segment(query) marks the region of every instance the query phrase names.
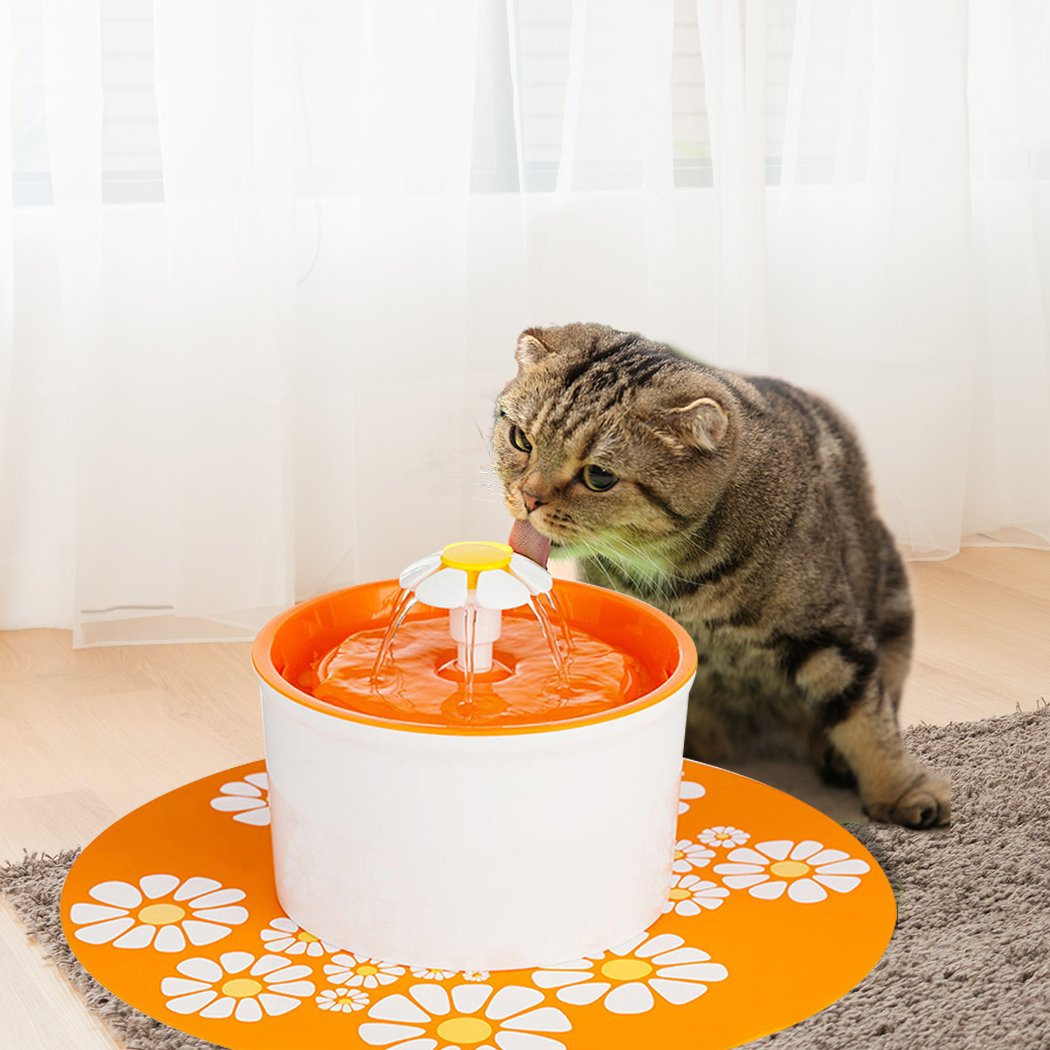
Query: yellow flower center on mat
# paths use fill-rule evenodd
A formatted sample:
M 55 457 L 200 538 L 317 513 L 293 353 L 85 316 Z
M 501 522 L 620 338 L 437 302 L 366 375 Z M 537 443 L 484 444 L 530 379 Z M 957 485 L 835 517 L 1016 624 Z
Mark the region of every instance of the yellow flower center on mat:
M 437 1026 L 436 1033 L 439 1038 L 453 1044 L 465 1044 L 470 1045 L 479 1043 L 488 1038 L 493 1030 L 492 1025 L 480 1018 L 461 1016 L 450 1018 L 442 1022 Z
M 320 939 L 305 931 L 301 931 L 296 937 L 297 941 L 305 943 L 314 943 Z
M 669 891 L 669 900 L 679 901 L 692 897 L 691 891 L 687 889 L 678 887 L 679 888 L 674 888 Z
M 159 926 L 172 924 L 181 920 L 186 914 L 185 908 L 172 904 L 152 904 L 144 907 L 138 913 L 139 920 L 145 924 Z
M 355 1000 L 348 996 L 343 995 L 336 998 L 336 1004 L 341 1006 L 348 1005 L 352 1006 L 355 1005 Z
M 222 994 L 239 999 L 255 996 L 262 990 L 263 986 L 260 982 L 250 978 L 236 978 L 223 983 L 221 990 Z
M 724 840 L 730 837 L 729 833 L 725 832 L 718 832 L 713 836 L 718 840 Z
M 679 860 L 684 858 L 684 851 L 679 849 L 674 850 L 673 860 Z
M 601 965 L 600 971 L 603 976 L 620 981 L 638 980 L 645 977 L 654 970 L 652 965 L 642 960 L 633 958 L 624 958 L 611 960 Z
M 780 861 L 771 865 L 770 872 L 775 875 L 786 878 L 794 878 L 807 875 L 811 870 L 810 866 L 804 863 L 796 861 Z
M 379 967 L 369 964 L 363 964 L 356 967 L 354 971 L 357 974 L 363 976 L 370 976 L 379 972 Z

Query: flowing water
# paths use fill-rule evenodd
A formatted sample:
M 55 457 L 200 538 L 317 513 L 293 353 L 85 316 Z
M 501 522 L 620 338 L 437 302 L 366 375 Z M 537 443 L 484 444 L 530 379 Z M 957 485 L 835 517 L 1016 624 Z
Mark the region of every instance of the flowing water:
M 300 683 L 305 690 L 326 701 L 364 713 L 409 722 L 482 728 L 494 725 L 524 725 L 581 717 L 625 704 L 656 687 L 656 678 L 641 661 L 576 626 L 570 631 L 557 603 L 542 596 L 524 607 L 502 613 L 502 637 L 494 644 L 492 669 L 478 672 L 472 659 L 476 617 L 467 620 L 467 667 L 460 667 L 446 612 L 414 603 L 414 597 L 403 592 L 397 596 L 388 626 L 357 632 L 314 661 Z

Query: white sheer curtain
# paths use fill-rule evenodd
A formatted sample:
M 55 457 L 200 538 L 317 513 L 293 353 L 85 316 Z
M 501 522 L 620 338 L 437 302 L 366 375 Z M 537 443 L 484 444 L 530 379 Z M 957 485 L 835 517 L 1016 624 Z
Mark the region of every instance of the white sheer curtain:
M 509 523 L 485 462 L 491 398 L 513 371 L 512 344 L 520 327 L 588 319 L 640 330 L 726 367 L 776 373 L 829 395 L 856 421 L 869 453 L 883 510 L 901 542 L 916 555 L 945 556 L 964 542 L 1050 543 L 1050 386 L 1046 321 L 1050 292 L 1050 11 L 1037 0 L 848 0 L 571 0 L 330 0 L 303 4 L 285 0 L 0 0 L 0 627 L 72 626 L 77 644 L 248 636 L 266 617 L 301 596 L 396 572 L 402 564 L 461 535 L 503 536 Z

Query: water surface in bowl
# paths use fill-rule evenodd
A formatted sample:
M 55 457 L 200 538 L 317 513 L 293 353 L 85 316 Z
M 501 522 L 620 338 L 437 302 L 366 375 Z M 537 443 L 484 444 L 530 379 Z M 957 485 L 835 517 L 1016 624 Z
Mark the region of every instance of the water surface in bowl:
M 377 653 L 384 635 L 384 627 L 359 630 L 314 660 L 298 681 L 300 687 L 312 695 L 333 704 L 378 717 L 427 724 L 486 728 L 496 725 L 528 725 L 576 718 L 616 708 L 652 691 L 661 679 L 639 659 L 574 625 L 567 663 L 567 682 L 559 676 L 548 645 L 534 619 L 505 613 L 501 637 L 494 645 L 492 671 L 476 674 L 468 697 L 463 673 L 456 668 L 456 646 L 450 639 L 446 615 L 411 616 L 399 629 L 391 656 L 384 664 L 377 680 L 372 677 Z

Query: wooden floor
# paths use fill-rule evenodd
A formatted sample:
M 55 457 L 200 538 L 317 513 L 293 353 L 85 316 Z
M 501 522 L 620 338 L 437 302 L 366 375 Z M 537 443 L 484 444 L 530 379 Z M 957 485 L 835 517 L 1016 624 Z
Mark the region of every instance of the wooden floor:
M 0 633 L 0 860 L 21 858 L 23 849 L 51 851 L 87 843 L 113 820 L 155 796 L 198 777 L 263 755 L 256 686 L 246 644 L 139 646 L 71 651 L 68 631 L 34 630 Z M 952 560 L 909 565 L 919 615 L 916 661 L 902 710 L 903 723 L 964 721 L 1035 707 L 1040 697 L 1050 699 L 1050 552 L 1001 549 L 969 549 Z M 27 1050 L 111 1050 L 115 1044 L 83 1008 L 74 993 L 28 942 L 7 906 L 0 906 L 0 1045 Z

